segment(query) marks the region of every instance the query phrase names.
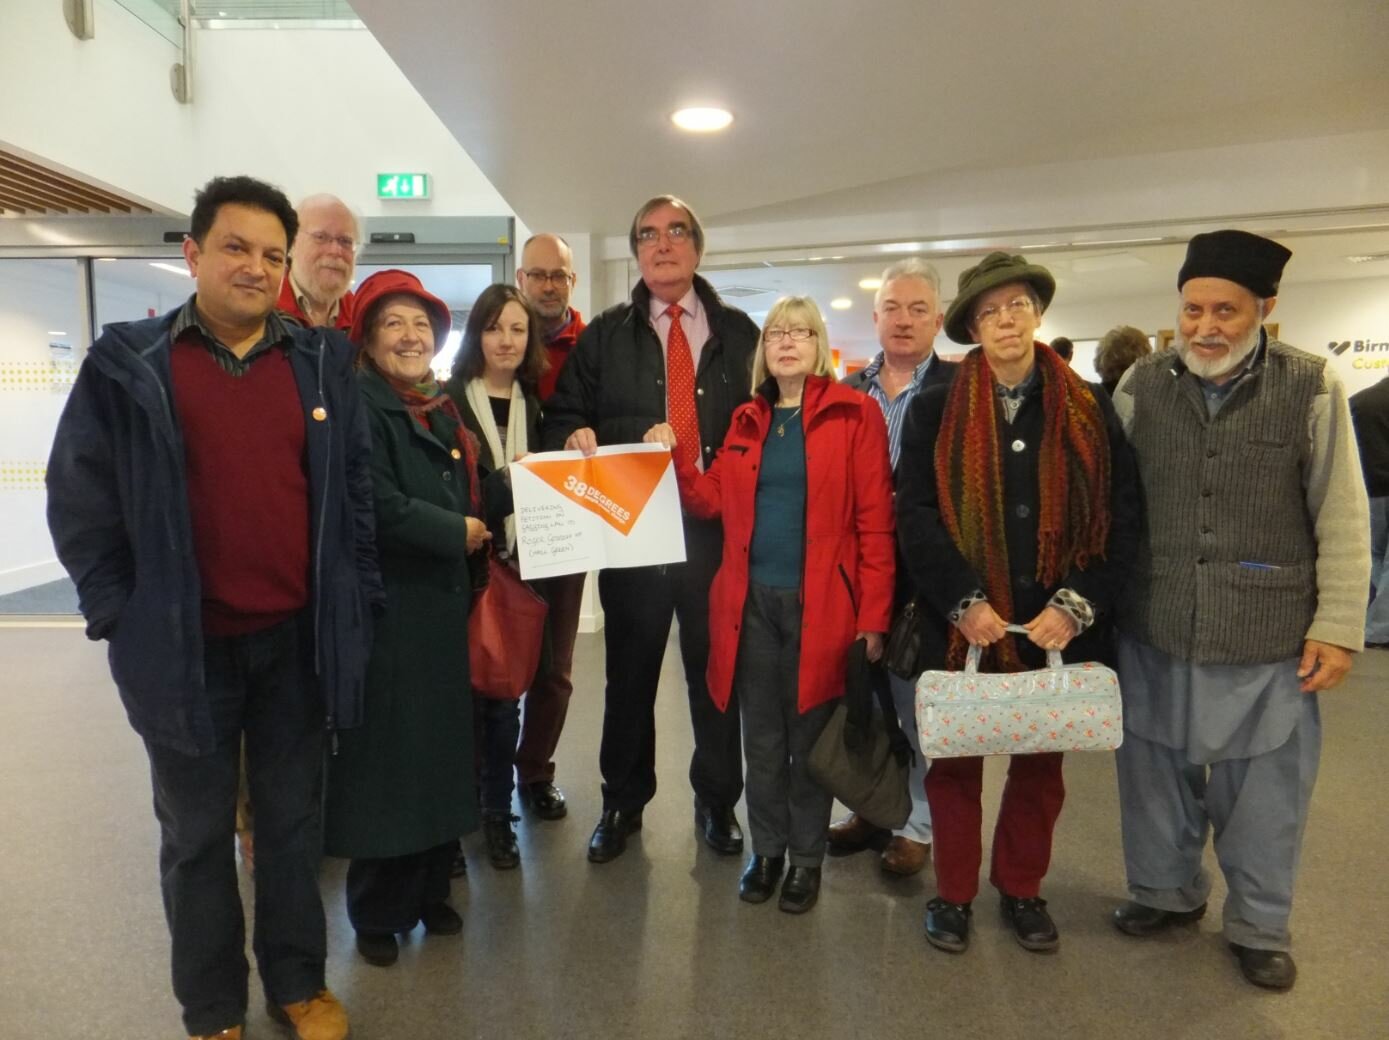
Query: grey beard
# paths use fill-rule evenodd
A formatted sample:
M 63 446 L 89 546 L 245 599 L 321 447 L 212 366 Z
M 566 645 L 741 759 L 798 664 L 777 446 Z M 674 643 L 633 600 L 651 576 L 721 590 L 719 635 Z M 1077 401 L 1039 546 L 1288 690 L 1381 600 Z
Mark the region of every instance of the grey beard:
M 1174 343 L 1179 356 L 1188 369 L 1197 377 L 1208 380 L 1214 380 L 1230 373 L 1243 363 L 1258 344 L 1262 326 L 1257 324 L 1243 340 L 1226 344 L 1229 348 L 1225 357 L 1210 359 L 1203 359 L 1192 356 L 1190 341 L 1178 331 L 1175 336 Z

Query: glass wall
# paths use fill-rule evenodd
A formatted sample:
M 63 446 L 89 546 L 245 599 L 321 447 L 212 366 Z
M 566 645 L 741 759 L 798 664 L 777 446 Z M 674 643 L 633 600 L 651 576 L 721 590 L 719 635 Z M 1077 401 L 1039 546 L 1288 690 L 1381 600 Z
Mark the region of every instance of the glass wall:
M 58 565 L 46 525 L 44 475 L 56 424 L 71 388 L 85 339 L 86 323 L 81 262 L 70 259 L 0 259 L 0 516 L 5 534 L 0 540 L 0 614 L 59 614 L 76 612 L 76 592 Z

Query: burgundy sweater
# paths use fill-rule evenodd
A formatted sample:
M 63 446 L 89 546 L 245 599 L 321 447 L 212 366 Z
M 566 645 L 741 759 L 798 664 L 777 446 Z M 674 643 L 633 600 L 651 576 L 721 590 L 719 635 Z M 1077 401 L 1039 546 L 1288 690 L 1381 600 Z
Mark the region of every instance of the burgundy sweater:
M 192 330 L 177 339 L 171 354 L 174 405 L 184 440 L 187 488 L 197 560 L 201 577 L 204 631 L 211 636 L 228 636 L 253 632 L 286 620 L 307 605 L 309 598 L 310 525 L 308 483 L 305 468 L 305 414 L 290 362 L 283 348 L 272 347 L 239 377 L 226 373 Z

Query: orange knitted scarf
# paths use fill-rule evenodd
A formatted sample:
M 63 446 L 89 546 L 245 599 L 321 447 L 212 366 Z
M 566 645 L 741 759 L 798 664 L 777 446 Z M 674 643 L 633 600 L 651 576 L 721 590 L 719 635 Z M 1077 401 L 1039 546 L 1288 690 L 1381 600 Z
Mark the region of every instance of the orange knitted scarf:
M 1036 578 L 1045 588 L 1056 584 L 1073 568 L 1085 569 L 1092 557 L 1103 556 L 1110 524 L 1110 453 L 1104 417 L 1088 385 L 1048 346 L 1037 342 L 1034 353 L 1042 384 L 1043 433 L 1038 453 L 1040 500 L 1037 521 L 1038 556 Z M 934 453 L 940 513 L 948 534 L 982 580 L 985 595 L 999 616 L 1009 621 L 1028 622 L 1014 618 L 1004 518 L 1001 431 L 1006 425 L 997 401 L 996 384 L 981 347 L 974 348 L 961 363 L 947 400 Z M 1005 638 L 987 649 L 980 667 L 989 671 L 1023 671 L 1013 638 Z M 946 666 L 962 668 L 969 646 L 957 627 L 951 629 Z

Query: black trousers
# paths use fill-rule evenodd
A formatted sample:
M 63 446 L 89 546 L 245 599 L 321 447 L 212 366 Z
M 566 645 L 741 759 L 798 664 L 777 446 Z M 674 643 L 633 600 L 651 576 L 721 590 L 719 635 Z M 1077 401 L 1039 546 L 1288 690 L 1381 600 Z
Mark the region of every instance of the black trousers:
M 656 790 L 654 705 L 672 618 L 677 619 L 695 745 L 688 774 L 697 800 L 709 805 L 733 805 L 741 797 L 743 786 L 739 714 L 736 693 L 726 712 L 720 712 L 709 697 L 706 676 L 709 651 L 708 592 L 722 555 L 722 532 L 718 524 L 686 519 L 685 526 L 687 561 L 675 565 L 605 570 L 599 574 L 599 593 L 604 615 L 607 679 L 600 757 L 604 809 L 636 811 L 652 799 Z
M 356 931 L 371 934 L 409 933 L 419 922 L 426 908 L 448 901 L 450 891 L 449 871 L 457 849 L 457 842 L 449 842 L 417 853 L 385 859 L 354 859 L 349 863 L 345 887 L 346 901 L 349 919 Z
M 147 741 L 156 813 L 161 829 L 160 868 L 164 907 L 172 941 L 172 980 L 188 1034 L 211 1034 L 243 1023 L 248 999 L 248 965 L 245 954 L 245 925 L 236 872 L 234 845 L 236 801 L 244 732 L 247 782 L 255 806 L 255 896 L 253 947 L 267 998 L 279 1005 L 306 1000 L 323 988 L 326 951 L 325 918 L 319 888 L 325 708 L 313 673 L 311 628 L 303 616 L 249 635 L 205 639 L 205 675 L 217 746 L 209 755 L 191 756 Z

